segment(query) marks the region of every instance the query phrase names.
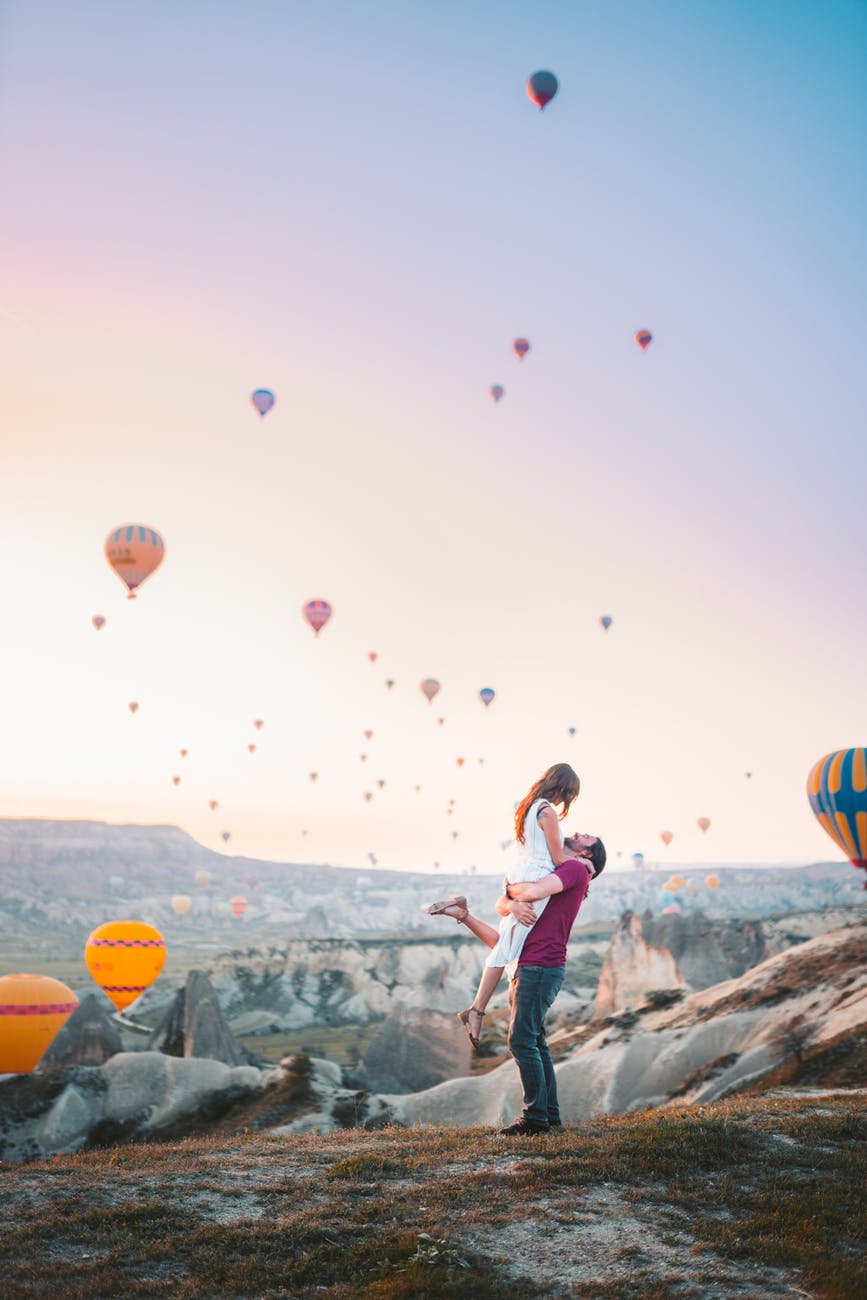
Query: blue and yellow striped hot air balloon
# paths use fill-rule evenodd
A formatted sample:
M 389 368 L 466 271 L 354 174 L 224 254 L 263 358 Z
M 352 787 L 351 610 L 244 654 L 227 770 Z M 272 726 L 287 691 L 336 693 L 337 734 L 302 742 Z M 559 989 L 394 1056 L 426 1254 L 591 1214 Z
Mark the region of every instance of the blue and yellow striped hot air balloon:
M 858 747 L 833 752 L 820 759 L 811 769 L 807 782 L 807 791 L 812 809 L 819 822 L 856 868 L 867 871 L 867 747 Z

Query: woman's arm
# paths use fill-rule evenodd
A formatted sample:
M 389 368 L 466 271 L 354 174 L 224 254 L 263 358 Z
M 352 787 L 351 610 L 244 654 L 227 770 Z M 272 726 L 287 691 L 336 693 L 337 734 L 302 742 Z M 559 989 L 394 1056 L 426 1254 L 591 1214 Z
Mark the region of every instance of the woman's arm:
M 559 866 L 564 862 L 575 857 L 574 851 L 567 850 L 563 844 L 560 831 L 559 820 L 552 806 L 549 805 L 538 814 L 538 821 L 543 830 L 549 852 L 555 867 Z M 541 897 L 546 895 L 536 895 Z
M 499 897 L 495 905 L 496 910 L 500 916 L 512 914 L 519 923 L 528 926 L 534 924 L 537 918 L 535 911 L 528 900 L 519 900 L 514 892 L 517 887 L 512 885 L 509 890 L 515 895 L 511 899 L 504 894 Z

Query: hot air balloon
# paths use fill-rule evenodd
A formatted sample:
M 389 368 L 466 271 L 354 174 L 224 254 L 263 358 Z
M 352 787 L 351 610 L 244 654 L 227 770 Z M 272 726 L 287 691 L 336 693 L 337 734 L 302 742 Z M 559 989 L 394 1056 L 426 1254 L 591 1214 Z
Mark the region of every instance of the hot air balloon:
M 235 896 L 230 899 L 230 906 L 236 918 L 240 919 L 244 914 L 248 905 L 246 897 L 242 896 Z
M 257 389 L 251 393 L 251 403 L 262 418 L 272 409 L 275 404 L 276 400 L 274 393 L 266 389 Z
M 681 915 L 681 910 L 678 904 L 676 902 L 669 904 L 662 909 L 662 915 Z
M 10 974 L 0 978 L 0 1073 L 28 1073 L 35 1068 L 59 1031 L 79 1004 L 74 992 L 58 979 L 38 974 Z
M 395 684 L 395 679 L 387 678 L 389 679 L 385 679 L 385 685 L 388 690 L 392 690 Z
M 376 854 L 370 850 L 368 853 L 368 857 L 372 864 L 372 865 L 376 865 L 378 860 Z
M 669 880 L 667 887 L 671 892 L 676 893 L 680 891 L 683 887 L 685 882 L 683 877 L 680 875 L 672 875 Z
M 639 852 L 632 853 L 632 864 L 634 868 L 640 870 L 645 868 L 645 858 L 643 853 Z
M 162 935 L 153 927 L 145 923 L 131 920 L 110 921 L 96 928 L 88 937 L 85 947 L 85 958 L 90 974 L 120 1012 L 129 1006 L 156 980 L 165 962 L 166 948 Z
M 183 895 L 174 895 L 171 900 L 171 905 L 176 914 L 180 916 L 184 915 L 189 911 L 192 904 L 192 900 L 189 896 Z
M 747 780 L 751 779 L 752 773 L 751 771 L 747 771 L 745 774 Z
M 94 628 L 99 632 L 106 623 L 106 618 L 101 615 L 94 615 L 91 621 Z
M 264 725 L 264 719 L 258 718 L 253 721 L 253 725 L 256 730 L 261 730 Z
M 182 758 L 186 758 L 188 754 L 188 750 L 185 748 L 179 749 L 179 753 Z
M 381 778 L 377 779 L 376 783 L 380 789 L 384 788 L 386 784 L 386 780 Z
M 362 734 L 366 740 L 370 741 L 373 737 L 375 733 L 372 729 L 365 729 Z
M 495 691 L 489 687 L 484 687 L 479 690 L 479 697 L 486 708 L 489 707 L 495 696 Z
M 314 634 L 318 637 L 320 631 L 332 616 L 332 608 L 328 601 L 315 599 L 309 601 L 303 606 L 302 613 L 307 622 L 314 629 Z
M 708 830 L 711 824 L 711 819 L 705 816 L 697 818 L 697 825 L 704 833 Z
M 364 800 L 369 802 L 373 797 L 372 792 L 366 791 L 363 795 Z
M 221 837 L 225 843 L 231 838 L 231 831 L 225 831 L 221 833 Z
M 710 875 L 705 878 L 704 884 L 707 888 L 714 891 L 719 887 L 720 883 L 719 878 L 714 875 Z
M 607 631 L 613 623 L 613 617 L 609 615 L 604 615 L 600 617 L 599 621 L 604 631 Z
M 437 720 L 437 724 L 440 726 L 444 725 L 444 724 L 446 720 L 444 717 L 438 717 Z
M 533 103 L 541 110 L 556 96 L 559 86 L 558 78 L 552 72 L 545 70 L 540 70 L 531 75 L 526 84 L 526 92 Z
M 577 733 L 577 728 L 571 725 L 568 729 L 568 734 L 573 737 Z
M 528 340 L 524 338 L 518 338 L 513 341 L 512 346 L 513 352 L 518 359 L 522 360 L 530 350 L 530 344 Z
M 363 753 L 359 755 L 360 761 L 365 762 L 367 761 L 368 755 L 365 753 Z
M 452 831 L 451 834 L 453 839 L 459 838 L 458 837 L 460 832 L 456 831 Z
M 318 771 L 312 771 L 308 773 L 309 779 L 311 782 L 315 783 L 318 779 L 319 774 Z
M 490 385 L 489 394 L 495 403 L 498 403 L 504 395 L 505 390 L 503 386 L 499 384 Z
M 139 707 L 140 707 L 138 701 L 130 701 L 128 704 L 128 708 L 131 713 L 134 714 L 138 711 Z
M 660 833 L 660 837 L 666 846 L 670 844 L 673 838 L 673 832 L 667 830 Z
M 458 767 L 462 767 L 465 761 L 463 757 L 456 757 L 456 763 Z
M 370 663 L 373 664 L 377 661 L 378 656 L 378 652 L 368 652 L 368 658 Z
M 417 793 L 421 791 L 421 785 L 417 784 L 414 787 L 414 791 Z
M 177 786 L 181 783 L 181 779 L 180 775 L 172 775 L 172 781 L 175 786 Z
M 212 882 L 213 876 L 211 872 L 206 870 L 201 869 L 196 871 L 194 879 L 196 884 L 201 887 L 206 887 Z
M 807 780 L 807 792 L 811 807 L 820 824 L 855 867 L 867 871 L 867 747 L 856 747 L 829 753 L 813 765 Z
M 634 340 L 644 352 L 652 341 L 652 333 L 646 329 L 639 329 L 634 335 Z
M 247 745 L 248 752 L 251 754 L 255 753 L 257 747 L 255 743 L 251 742 Z
M 163 539 L 152 527 L 136 524 L 125 524 L 113 530 L 108 536 L 105 543 L 105 552 L 108 562 L 128 588 L 129 599 L 135 598 L 137 589 L 157 568 L 164 558 L 165 548 Z
M 675 894 L 664 887 L 660 894 L 660 902 L 662 905 L 663 909 L 675 903 Z
M 208 806 L 211 811 L 215 811 L 219 805 L 217 800 L 213 799 L 208 801 Z
M 420 684 L 420 688 L 430 704 L 440 690 L 440 684 L 436 679 L 430 678 L 426 678 Z

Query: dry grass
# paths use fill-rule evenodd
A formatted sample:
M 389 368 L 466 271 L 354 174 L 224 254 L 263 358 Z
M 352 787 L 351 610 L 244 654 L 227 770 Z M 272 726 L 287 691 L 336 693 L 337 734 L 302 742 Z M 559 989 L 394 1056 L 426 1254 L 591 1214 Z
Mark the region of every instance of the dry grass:
M 747 1098 L 706 1107 L 614 1117 L 540 1139 L 496 1140 L 487 1131 L 425 1128 L 344 1131 L 329 1135 L 205 1137 L 171 1143 L 120 1147 L 2 1169 L 0 1192 L 7 1209 L 0 1232 L 0 1267 L 4 1298 L 49 1296 L 62 1278 L 64 1300 L 87 1300 L 118 1295 L 172 1296 L 484 1297 L 738 1295 L 785 1295 L 804 1288 L 832 1300 L 864 1294 L 864 1228 L 860 1194 L 867 1143 L 867 1098 L 857 1093 L 846 1096 Z

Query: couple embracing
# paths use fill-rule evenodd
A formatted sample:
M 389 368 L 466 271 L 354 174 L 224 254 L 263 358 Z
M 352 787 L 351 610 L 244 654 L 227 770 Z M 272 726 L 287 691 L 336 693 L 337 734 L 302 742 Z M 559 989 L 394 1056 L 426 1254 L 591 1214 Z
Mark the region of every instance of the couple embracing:
M 545 1034 L 544 1018 L 564 983 L 567 941 L 592 879 L 603 871 L 607 852 L 597 836 L 578 833 L 564 840 L 560 824 L 580 791 L 580 779 L 569 764 L 557 764 L 547 770 L 517 806 L 514 823 L 519 854 L 504 883 L 504 891 L 495 906 L 501 918 L 499 930 L 470 914 L 465 897 L 456 896 L 425 908 L 430 915 L 450 915 L 491 948 L 473 1004 L 458 1015 L 472 1043 L 477 1049 L 486 1007 L 505 970 L 510 980 L 510 1019 L 508 1045 L 518 1067 L 523 1089 L 523 1114 L 518 1120 L 499 1131 L 501 1136 L 534 1136 L 561 1128 L 555 1073 Z

